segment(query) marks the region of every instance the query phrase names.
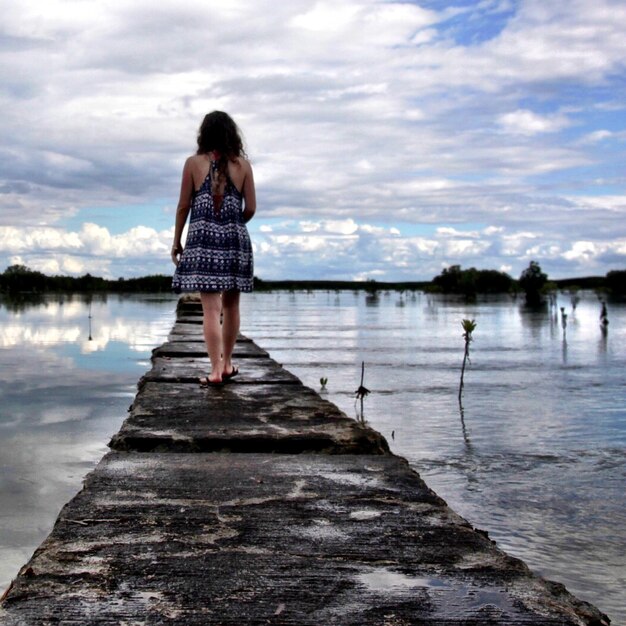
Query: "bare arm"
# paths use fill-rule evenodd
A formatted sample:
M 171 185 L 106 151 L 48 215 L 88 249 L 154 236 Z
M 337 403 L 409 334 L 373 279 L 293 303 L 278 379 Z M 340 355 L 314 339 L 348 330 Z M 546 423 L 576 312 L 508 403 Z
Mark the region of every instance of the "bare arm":
M 182 232 L 188 217 L 194 188 L 193 178 L 191 168 L 191 159 L 189 158 L 185 163 L 182 175 L 180 195 L 176 213 L 174 238 L 171 253 L 171 258 L 175 265 L 178 265 L 179 260 L 179 256 L 183 251 L 183 247 L 181 242 Z
M 243 213 L 244 222 L 247 223 L 254 215 L 256 211 L 256 195 L 253 174 L 251 165 L 246 160 L 245 165 L 246 170 L 242 189 L 242 193 L 244 200 L 245 207 Z

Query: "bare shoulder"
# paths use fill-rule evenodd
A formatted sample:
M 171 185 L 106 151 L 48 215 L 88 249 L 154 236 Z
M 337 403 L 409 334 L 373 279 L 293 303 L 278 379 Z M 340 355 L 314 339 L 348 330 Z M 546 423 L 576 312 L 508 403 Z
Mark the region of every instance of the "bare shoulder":
M 207 156 L 203 154 L 194 154 L 189 156 L 186 161 L 186 165 L 194 167 L 201 167 L 207 160 Z
M 243 157 L 239 156 L 233 160 L 233 164 L 235 168 L 243 173 L 249 172 L 251 170 L 251 166 L 248 160 Z

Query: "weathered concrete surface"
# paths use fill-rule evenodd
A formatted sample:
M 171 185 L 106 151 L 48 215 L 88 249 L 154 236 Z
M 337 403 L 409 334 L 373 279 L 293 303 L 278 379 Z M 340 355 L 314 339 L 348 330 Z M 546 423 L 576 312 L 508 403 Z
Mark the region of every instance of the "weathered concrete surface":
M 203 323 L 203 316 L 201 310 L 195 314 L 191 313 L 183 315 L 177 315 L 177 323 L 188 323 L 202 325 Z
M 200 316 L 197 323 L 182 323 L 179 319 L 170 332 L 170 341 L 188 341 L 189 339 L 197 341 L 204 341 L 202 334 L 202 319 Z M 243 335 L 239 335 L 236 341 L 244 341 L 251 342 L 252 340 Z
M 142 382 L 182 382 L 197 383 L 200 377 L 205 376 L 210 369 L 209 358 L 183 358 L 153 357 L 153 368 L 142 378 Z M 300 380 L 271 359 L 267 358 L 247 358 L 244 367 L 240 365 L 240 373 L 232 384 L 252 383 L 269 384 L 285 383 L 301 384 Z
M 207 352 L 205 343 L 199 338 L 196 340 L 187 338 L 177 337 L 175 341 L 169 341 L 154 349 L 153 355 L 163 357 L 207 357 Z M 269 353 L 250 341 L 238 341 L 235 346 L 233 356 L 236 361 L 241 358 L 260 357 L 267 357 Z
M 122 624 L 239 625 L 250 624 L 319 625 L 479 625 L 494 624 L 573 625 L 606 623 L 598 611 L 568 594 L 562 586 L 545 582 L 531 574 L 523 563 L 504 554 L 445 505 L 402 460 L 395 456 L 131 453 L 110 453 L 87 479 L 85 489 L 64 508 L 53 531 L 21 573 L 4 602 L 0 618 L 7 626 L 26 624 Z
M 350 419 L 333 404 L 323 399 L 312 390 L 302 385 L 284 384 L 242 384 L 239 379 L 244 380 L 248 361 L 241 361 L 241 374 L 233 382 L 220 388 L 204 388 L 186 383 L 145 383 L 137 395 L 128 418 L 109 444 L 113 449 L 142 451 L 163 450 L 188 451 L 276 452 L 289 453 L 316 452 L 351 454 L 357 453 L 382 454 L 389 451 L 387 443 L 379 433 Z

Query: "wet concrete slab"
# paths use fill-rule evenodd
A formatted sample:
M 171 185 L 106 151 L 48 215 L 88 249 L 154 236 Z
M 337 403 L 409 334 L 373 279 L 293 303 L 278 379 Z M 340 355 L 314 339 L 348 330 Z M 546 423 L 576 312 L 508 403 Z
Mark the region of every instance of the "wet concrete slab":
M 177 323 L 184 323 L 202 325 L 203 321 L 202 311 L 200 311 L 195 314 L 178 315 L 177 319 Z
M 448 508 L 398 456 L 321 455 L 126 453 L 109 453 L 85 482 L 85 488 L 63 509 L 52 532 L 15 581 L 0 609 L 1 624 L 155 624 L 206 625 L 278 624 L 303 626 L 324 624 L 359 625 L 561 625 L 602 624 L 602 616 L 592 607 L 573 598 L 561 585 L 549 583 L 531 574 L 523 563 L 500 552 L 491 541 Z
M 177 341 L 204 341 L 202 320 L 201 316 L 197 324 L 179 324 L 179 319 L 173 326 L 169 334 L 171 336 L 175 336 Z M 252 340 L 240 333 L 237 338 L 237 342 L 251 342 Z
M 207 357 L 207 350 L 204 342 L 200 337 L 195 341 L 191 341 L 186 337 L 179 336 L 179 340 L 166 342 L 153 351 L 153 356 L 166 357 Z M 236 343 L 233 354 L 234 359 L 256 357 L 265 357 L 269 356 L 267 352 L 249 340 L 241 340 Z
M 294 384 L 252 385 L 238 382 L 239 375 L 233 382 L 220 388 L 206 388 L 185 383 L 148 382 L 143 385 L 131 408 L 129 416 L 110 443 L 112 449 L 141 451 L 166 450 L 193 452 L 201 451 L 266 452 L 288 453 L 319 452 L 334 454 L 353 454 L 358 453 L 381 454 L 389 452 L 387 443 L 380 433 L 348 417 L 333 404 L 325 400 L 312 390 L 301 385 L 294 389 Z
M 151 370 L 142 377 L 142 382 L 185 382 L 197 384 L 199 378 L 204 377 L 210 369 L 209 358 L 182 358 L 154 357 L 152 361 L 153 365 Z M 251 357 L 238 364 L 240 372 L 235 383 L 278 384 L 276 383 L 301 384 L 300 380 L 294 375 L 283 368 L 271 358 L 261 358 Z

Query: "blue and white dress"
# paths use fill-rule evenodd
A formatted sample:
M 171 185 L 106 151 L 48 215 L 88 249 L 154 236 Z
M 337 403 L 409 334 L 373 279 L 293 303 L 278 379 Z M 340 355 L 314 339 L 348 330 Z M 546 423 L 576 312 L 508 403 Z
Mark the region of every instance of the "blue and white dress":
M 234 289 L 244 292 L 251 292 L 253 288 L 253 253 L 249 234 L 243 219 L 243 198 L 228 175 L 221 203 L 217 207 L 212 194 L 210 170 L 200 189 L 193 194 L 190 219 L 187 237 L 183 252 L 173 278 L 172 288 L 175 293 L 188 292 L 220 292 Z M 213 161 L 211 166 L 214 177 L 217 173 L 217 162 Z

